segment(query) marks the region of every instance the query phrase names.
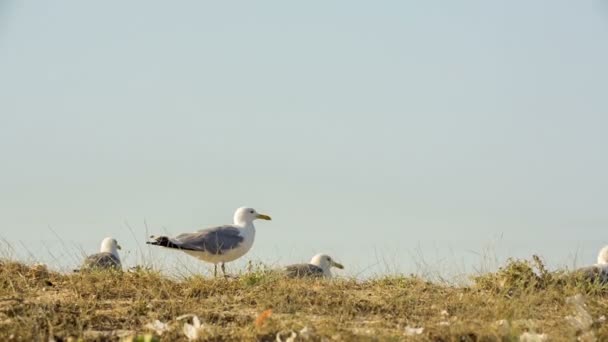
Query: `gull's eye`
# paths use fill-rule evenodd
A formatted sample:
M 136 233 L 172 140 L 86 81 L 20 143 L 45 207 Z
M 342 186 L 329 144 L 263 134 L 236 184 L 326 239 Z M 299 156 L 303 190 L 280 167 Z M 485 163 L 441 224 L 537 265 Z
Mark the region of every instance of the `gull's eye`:
M 250 210 L 250 213 L 253 214 L 254 212 L 254 210 Z

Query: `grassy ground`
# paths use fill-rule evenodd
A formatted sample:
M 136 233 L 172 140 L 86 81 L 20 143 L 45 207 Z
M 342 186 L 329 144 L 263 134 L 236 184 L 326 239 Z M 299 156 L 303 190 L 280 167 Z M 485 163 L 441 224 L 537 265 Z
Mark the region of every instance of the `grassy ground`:
M 325 280 L 299 280 L 285 279 L 275 273 L 253 272 L 229 280 L 195 277 L 173 280 L 151 271 L 60 274 L 47 271 L 45 267 L 6 261 L 0 262 L 0 340 L 33 341 L 92 340 L 174 341 L 187 340 L 184 330 L 184 324 L 194 325 L 193 315 L 203 324 L 196 330 L 200 340 L 245 340 L 286 341 L 291 337 L 293 341 L 350 340 L 491 341 L 540 341 L 545 337 L 547 341 L 608 340 L 608 326 L 603 315 L 608 315 L 608 288 L 582 281 L 578 276 L 546 272 L 539 259 L 528 261 L 513 261 L 496 272 L 473 278 L 470 286 L 454 286 L 432 283 L 416 277 L 389 277 L 360 281 L 345 279 Z M 146 326 L 157 320 L 157 331 Z

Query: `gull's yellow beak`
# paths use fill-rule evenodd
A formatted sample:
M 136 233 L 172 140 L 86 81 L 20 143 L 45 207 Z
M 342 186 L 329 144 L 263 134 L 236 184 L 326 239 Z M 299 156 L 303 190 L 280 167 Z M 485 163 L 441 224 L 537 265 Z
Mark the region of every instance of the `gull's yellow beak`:
M 267 220 L 271 220 L 271 217 L 267 215 L 261 214 L 257 214 L 256 218 L 259 219 Z
M 122 249 L 120 245 L 117 244 L 117 249 L 120 250 Z
M 332 266 L 340 269 L 344 269 L 344 266 L 341 264 L 334 261 L 332 261 L 331 264 Z

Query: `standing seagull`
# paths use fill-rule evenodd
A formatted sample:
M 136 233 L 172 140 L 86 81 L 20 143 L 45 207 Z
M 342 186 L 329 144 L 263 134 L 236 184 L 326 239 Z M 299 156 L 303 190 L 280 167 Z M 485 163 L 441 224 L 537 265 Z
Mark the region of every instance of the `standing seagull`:
M 121 270 L 121 262 L 118 253 L 121 247 L 114 238 L 108 237 L 103 239 L 101 245 L 100 252 L 89 256 L 84 260 L 81 270 L 106 269 L 112 269 Z
M 255 209 L 243 207 L 237 209 L 234 215 L 233 224 L 220 226 L 204 229 L 191 233 L 184 233 L 172 238 L 164 236 L 155 237 L 151 236 L 154 240 L 146 243 L 163 247 L 178 249 L 183 251 L 188 254 L 204 261 L 214 264 L 214 276 L 217 276 L 217 264 L 220 263 L 223 274 L 226 276 L 224 263 L 236 260 L 247 253 L 253 245 L 255 234 L 255 228 L 252 222 L 257 219 L 271 220 L 270 216 L 258 213 Z
M 331 278 L 332 274 L 330 270 L 331 267 L 335 267 L 340 269 L 344 269 L 343 265 L 333 260 L 330 256 L 323 254 L 317 254 L 311 259 L 310 263 L 306 264 L 300 264 L 290 265 L 285 268 L 285 274 L 289 277 L 297 278 L 312 277 L 322 277 Z

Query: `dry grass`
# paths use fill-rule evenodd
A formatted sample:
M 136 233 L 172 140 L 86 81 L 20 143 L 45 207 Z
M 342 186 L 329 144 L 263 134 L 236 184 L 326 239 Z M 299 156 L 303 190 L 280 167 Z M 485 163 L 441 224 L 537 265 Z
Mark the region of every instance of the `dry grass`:
M 211 279 L 194 276 L 180 280 L 173 280 L 151 271 L 117 273 L 61 274 L 46 271 L 45 267 L 25 265 L 9 261 L 0 261 L 0 340 L 38 341 L 87 340 L 153 340 L 174 341 L 187 340 L 182 327 L 192 319 L 178 319 L 181 315 L 194 314 L 202 321 L 200 340 L 259 340 L 272 341 L 298 335 L 295 340 L 351 340 L 518 341 L 523 332 L 546 334 L 550 341 L 594 340 L 608 340 L 608 326 L 600 316 L 608 313 L 608 288 L 582 281 L 578 276 L 547 272 L 539 259 L 529 261 L 512 261 L 497 272 L 475 277 L 469 286 L 455 286 L 432 283 L 416 277 L 389 277 L 361 281 L 342 279 L 330 281 L 285 279 L 275 274 L 261 271 L 245 274 L 236 279 Z M 156 320 L 167 323 L 170 327 L 160 335 L 145 325 Z M 577 307 L 566 299 L 581 293 L 587 305 Z M 419 335 L 414 328 L 424 327 Z M 299 333 L 306 326 L 307 333 Z

